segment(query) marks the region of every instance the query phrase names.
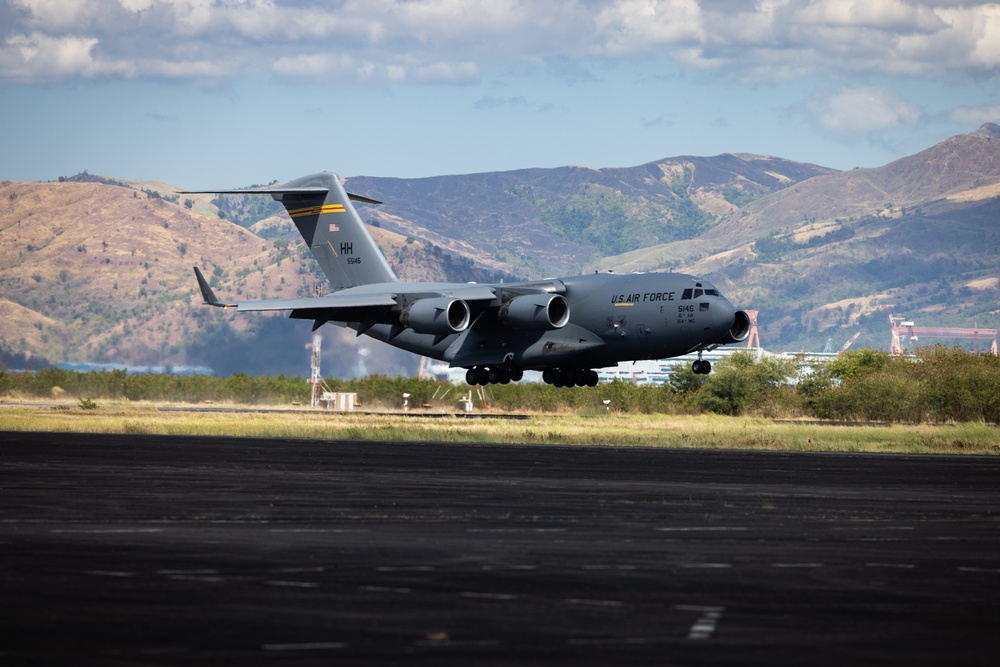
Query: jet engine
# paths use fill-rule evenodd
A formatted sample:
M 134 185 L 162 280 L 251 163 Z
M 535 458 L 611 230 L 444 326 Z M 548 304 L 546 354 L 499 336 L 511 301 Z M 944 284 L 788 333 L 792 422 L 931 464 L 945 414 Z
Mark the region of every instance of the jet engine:
M 718 344 L 725 345 L 742 342 L 746 340 L 750 334 L 751 326 L 750 318 L 744 310 L 737 310 L 734 314 L 734 321 L 726 335 L 721 339 L 717 341 Z
M 552 330 L 561 328 L 568 323 L 570 314 L 569 304 L 563 296 L 556 294 L 531 294 L 512 298 L 500 307 L 498 314 L 501 321 L 513 327 L 532 330 Z
M 470 308 L 464 300 L 447 297 L 436 297 L 420 299 L 414 302 L 400 313 L 399 319 L 400 323 L 418 333 L 444 335 L 463 332 L 469 325 L 471 320 Z

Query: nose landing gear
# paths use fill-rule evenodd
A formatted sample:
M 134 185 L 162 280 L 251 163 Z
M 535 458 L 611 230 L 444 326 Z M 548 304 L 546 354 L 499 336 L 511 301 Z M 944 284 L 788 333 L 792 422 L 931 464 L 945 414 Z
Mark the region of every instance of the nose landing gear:
M 701 374 L 706 375 L 710 373 L 711 369 L 711 362 L 702 359 L 703 350 L 698 350 L 698 359 L 692 363 L 692 372 L 695 374 Z

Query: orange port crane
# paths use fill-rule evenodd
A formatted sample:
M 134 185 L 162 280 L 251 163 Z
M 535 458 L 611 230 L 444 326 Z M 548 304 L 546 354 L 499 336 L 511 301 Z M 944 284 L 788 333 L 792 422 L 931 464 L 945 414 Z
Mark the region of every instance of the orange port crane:
M 888 314 L 891 330 L 890 354 L 898 357 L 905 352 L 901 342 L 904 337 L 915 340 L 922 338 L 945 338 L 972 339 L 974 350 L 978 341 L 991 341 L 990 352 L 994 355 L 998 355 L 997 334 L 997 329 L 937 327 L 916 326 L 913 321 L 904 321 L 903 317 L 893 316 L 890 307 L 886 307 Z

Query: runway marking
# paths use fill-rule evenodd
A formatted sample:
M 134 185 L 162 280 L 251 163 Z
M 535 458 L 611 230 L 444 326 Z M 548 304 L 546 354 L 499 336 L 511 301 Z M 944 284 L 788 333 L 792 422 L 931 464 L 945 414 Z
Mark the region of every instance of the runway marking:
M 368 533 L 372 531 L 365 529 L 335 529 L 313 528 L 274 528 L 269 531 L 273 533 L 324 533 L 347 534 L 353 534 Z
M 287 568 L 280 568 L 275 571 L 281 573 L 321 573 L 326 571 L 326 567 L 289 567 Z
M 915 569 L 916 565 L 911 564 L 883 563 L 871 562 L 865 563 L 866 567 L 885 568 L 908 569 Z
M 434 566 L 381 566 L 374 568 L 380 572 L 425 572 L 434 571 Z
M 871 537 L 863 537 L 856 541 L 865 542 L 899 542 L 903 539 L 899 538 Z
M 678 566 L 684 569 L 725 569 L 732 568 L 732 564 L 726 563 L 683 563 Z
M 52 529 L 50 532 L 54 534 L 125 534 L 148 533 L 158 533 L 164 530 L 160 528 L 124 528 L 122 529 Z
M 745 527 L 711 526 L 701 526 L 697 527 L 661 527 L 655 528 L 656 531 L 665 532 L 740 532 L 749 530 Z
M 510 533 L 523 532 L 523 529 L 519 528 L 471 528 L 466 530 L 466 532 L 473 533 Z
M 274 586 L 305 588 L 318 588 L 321 584 L 314 582 L 291 581 L 281 580 L 270 580 L 265 583 Z
M 612 607 L 620 607 L 624 606 L 624 603 L 620 601 L 608 600 L 578 599 L 572 598 L 570 599 L 565 599 L 564 602 L 571 604 Z
M 86 574 L 97 576 L 122 577 L 130 577 L 134 575 L 131 572 L 117 571 L 88 570 L 90 571 L 85 571 L 85 575 Z
M 500 642 L 496 640 L 463 640 L 441 639 L 427 639 L 414 642 L 417 647 L 471 647 L 494 648 L 500 645 Z
M 195 581 L 213 583 L 218 583 L 224 581 L 224 577 L 218 576 L 218 570 L 214 569 L 198 569 L 188 570 L 162 569 L 157 571 L 157 574 L 166 576 L 172 580 L 179 581 Z
M 779 568 L 819 568 L 824 567 L 824 563 L 806 562 L 801 563 L 772 563 L 770 567 Z
M 414 591 L 410 588 L 385 587 L 379 586 L 360 586 L 359 590 L 370 592 L 389 593 L 408 594 Z
M 460 597 L 479 599 L 500 600 L 508 601 L 517 599 L 519 596 L 515 594 L 500 594 L 492 593 L 470 592 L 461 592 Z
M 716 629 L 719 620 L 726 608 L 722 607 L 689 605 L 676 605 L 675 609 L 682 611 L 695 611 L 701 614 L 695 622 L 690 628 L 687 637 L 690 640 L 705 640 L 709 639 Z
M 334 650 L 347 648 L 348 644 L 344 642 L 308 642 L 306 643 L 272 644 L 264 644 L 260 647 L 264 650 L 279 651 L 314 650 Z
M 973 567 L 961 566 L 956 569 L 962 572 L 988 573 L 993 574 L 1000 574 L 1000 569 L 994 568 L 987 568 Z

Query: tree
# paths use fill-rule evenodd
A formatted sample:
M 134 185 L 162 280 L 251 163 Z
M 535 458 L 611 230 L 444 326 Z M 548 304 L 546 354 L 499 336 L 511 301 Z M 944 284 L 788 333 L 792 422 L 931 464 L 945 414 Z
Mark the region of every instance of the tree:
M 738 415 L 752 405 L 764 406 L 769 401 L 773 400 L 776 390 L 796 375 L 798 363 L 794 360 L 770 356 L 759 356 L 754 352 L 748 350 L 734 352 L 725 359 L 717 363 L 713 372 L 698 396 L 698 402 L 705 410 L 721 414 Z

